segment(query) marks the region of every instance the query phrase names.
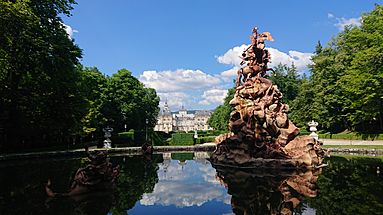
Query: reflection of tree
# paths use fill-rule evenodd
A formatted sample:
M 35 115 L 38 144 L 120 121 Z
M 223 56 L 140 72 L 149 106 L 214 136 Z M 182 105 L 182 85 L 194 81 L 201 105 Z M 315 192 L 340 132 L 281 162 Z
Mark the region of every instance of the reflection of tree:
M 320 190 L 320 193 L 317 198 L 308 200 L 309 205 L 314 208 L 316 208 L 316 214 L 320 215 L 323 214 L 382 214 L 383 210 L 383 180 L 382 175 L 377 174 L 376 169 L 379 165 L 380 169 L 383 165 L 382 159 L 355 157 L 351 159 L 347 159 L 343 157 L 333 157 L 328 160 L 329 165 L 325 169 L 325 170 L 318 180 L 318 186 Z
M 155 184 L 158 180 L 157 172 L 157 163 L 162 161 L 162 156 L 154 156 L 151 161 L 139 156 L 129 157 L 110 157 L 112 164 L 119 164 L 121 168 L 121 174 L 117 183 L 116 193 L 110 192 L 100 192 L 89 195 L 83 195 L 70 198 L 50 199 L 47 202 L 47 196 L 44 189 L 44 185 L 49 177 L 52 182 L 52 189 L 58 192 L 67 192 L 70 185 L 71 178 L 78 168 L 85 165 L 84 160 L 77 159 L 61 161 L 29 162 L 22 165 L 16 165 L 0 167 L 1 174 L 0 179 L 1 188 L 0 191 L 0 214 L 53 214 L 57 215 L 62 214 L 68 215 L 73 214 L 98 214 L 103 215 L 111 211 L 115 214 L 126 214 L 126 210 L 132 208 L 138 200 L 140 200 L 143 194 L 152 192 Z
M 226 185 L 229 195 L 232 195 L 231 203 L 233 212 L 238 215 L 239 214 L 292 214 L 295 207 L 297 207 L 304 197 L 308 196 L 312 197 L 316 196 L 316 188 L 315 184 L 320 172 L 319 170 L 315 171 L 300 172 L 292 171 L 280 171 L 249 169 L 250 170 L 227 168 L 219 167 L 215 167 L 217 172 L 218 179 Z
M 47 197 L 44 189 L 44 185 L 49 177 L 53 184 L 54 189 L 60 192 L 66 192 L 68 187 L 70 186 L 70 177 L 80 166 L 81 160 L 77 159 L 62 161 L 28 161 L 24 163 L 13 164 L 1 167 L 0 168 L 1 175 L 0 180 L 1 187 L 0 192 L 0 214 L 46 214 L 45 201 Z M 63 213 L 67 215 L 71 213 Z
M 177 160 L 181 162 L 185 162 L 187 160 L 193 160 L 194 154 L 192 153 L 173 153 L 172 152 L 171 157 L 173 160 Z
M 127 157 L 123 157 L 113 158 L 119 160 L 118 162 L 121 168 L 121 173 L 118 180 L 118 188 L 117 186 L 118 198 L 116 204 L 111 210 L 113 214 L 126 214 L 126 211 L 132 208 L 135 204 L 135 203 L 141 199 L 144 193 L 149 193 L 153 192 L 154 187 L 158 180 L 157 170 L 158 168 L 157 163 L 162 162 L 162 155 L 153 155 L 151 161 L 144 157 L 139 156 Z

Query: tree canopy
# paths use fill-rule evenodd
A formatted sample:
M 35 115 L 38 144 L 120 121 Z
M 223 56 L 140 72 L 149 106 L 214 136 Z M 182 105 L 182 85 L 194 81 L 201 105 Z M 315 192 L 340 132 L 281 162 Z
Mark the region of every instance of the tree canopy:
M 76 67 L 81 56 L 81 49 L 68 37 L 59 14 L 68 15 L 74 2 L 70 0 L 52 1 L 39 1 L 0 1 L 0 28 L 8 30 L 0 32 L 0 91 L 1 97 L 0 101 L 1 127 L 6 136 L 6 143 L 17 142 L 22 143 L 29 142 L 38 137 L 44 141 L 53 138 L 57 139 L 75 132 L 76 127 L 84 112 L 83 100 L 77 86 L 79 76 Z
M 75 0 L 28 0 L 8 1 L 0 1 L 0 29 L 8 29 L 0 32 L 0 148 L 22 148 L 35 145 L 42 146 L 72 142 L 73 138 L 94 133 L 100 135 L 102 128 L 108 125 L 113 126 L 116 131 L 121 131 L 126 123 L 127 128 L 140 129 L 144 128 L 148 118 L 148 126 L 154 126 L 157 113 L 159 99 L 154 89 L 146 88 L 128 70 L 123 69 L 109 77 L 105 76 L 96 68 L 84 68 L 79 61 L 82 56 L 82 51 L 67 34 L 61 16 L 70 16 Z
M 311 66 L 311 76 L 307 84 L 302 85 L 297 99 L 293 102 L 292 115 L 294 120 L 301 124 L 308 117 L 315 120 L 321 125 L 322 129 L 332 132 L 338 132 L 346 129 L 362 132 L 383 132 L 383 89 L 381 88 L 383 81 L 383 6 L 376 5 L 374 10 L 362 16 L 361 26 L 348 26 L 341 32 L 324 48 L 319 43 L 316 48 L 316 52 L 312 59 L 313 63 Z
M 229 130 L 228 125 L 230 114 L 233 110 L 229 103 L 234 97 L 235 92 L 235 88 L 231 88 L 230 90 L 229 88 L 227 95 L 224 100 L 224 104 L 218 106 L 214 111 L 208 121 L 209 126 L 217 130 L 227 131 Z

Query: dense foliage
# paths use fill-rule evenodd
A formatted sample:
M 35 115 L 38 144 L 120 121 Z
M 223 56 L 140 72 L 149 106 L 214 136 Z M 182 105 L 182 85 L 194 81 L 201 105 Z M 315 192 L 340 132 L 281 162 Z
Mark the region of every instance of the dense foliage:
M 383 90 L 381 87 L 383 83 L 383 6 L 376 5 L 375 9 L 371 12 L 363 15 L 360 27 L 348 27 L 335 38 L 324 48 L 318 43 L 315 54 L 312 59 L 313 63 L 311 70 L 312 75 L 308 81 L 302 85 L 297 98 L 293 103 L 292 108 L 292 119 L 302 124 L 304 120 L 311 118 L 319 122 L 323 129 L 332 132 L 338 132 L 346 129 L 364 132 L 383 132 Z
M 227 95 L 224 100 L 224 104 L 218 106 L 214 111 L 208 121 L 208 124 L 213 128 L 217 130 L 227 131 L 229 130 L 228 125 L 231 111 L 232 113 L 232 108 L 229 103 L 234 97 L 235 92 L 235 88 L 231 88 L 230 90 L 229 88 Z
M 7 29 L 0 32 L 0 148 L 21 148 L 68 143 L 81 136 L 101 136 L 102 128 L 108 125 L 112 127 L 117 131 L 122 131 L 126 125 L 127 129 L 142 129 L 146 126 L 153 127 L 158 110 L 159 99 L 154 90 L 146 88 L 127 69 L 122 69 L 111 77 L 107 77 L 95 68 L 84 68 L 78 63 L 82 55 L 81 50 L 67 34 L 60 15 L 69 15 L 75 0 L 29 0 L 7 1 L 0 1 L 0 29 Z

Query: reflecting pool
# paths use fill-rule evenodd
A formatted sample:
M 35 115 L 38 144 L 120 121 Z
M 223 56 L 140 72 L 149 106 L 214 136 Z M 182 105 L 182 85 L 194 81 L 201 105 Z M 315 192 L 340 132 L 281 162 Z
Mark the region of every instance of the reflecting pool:
M 61 192 L 66 192 L 70 185 L 71 179 L 78 168 L 87 165 L 87 159 L 46 160 L 36 160 L 0 163 L 0 214 L 143 214 L 383 214 L 383 179 L 381 171 L 383 167 L 383 157 L 333 156 L 327 159 L 328 166 L 321 170 L 302 172 L 290 171 L 278 172 L 253 170 L 255 169 L 241 170 L 214 166 L 206 159 L 209 155 L 203 151 L 194 153 L 167 153 L 155 155 L 149 157 L 124 155 L 110 157 L 111 163 L 120 165 L 121 172 L 116 189 L 112 192 L 95 193 L 80 196 L 63 198 L 47 198 L 44 186 L 49 178 L 52 182 L 52 189 Z

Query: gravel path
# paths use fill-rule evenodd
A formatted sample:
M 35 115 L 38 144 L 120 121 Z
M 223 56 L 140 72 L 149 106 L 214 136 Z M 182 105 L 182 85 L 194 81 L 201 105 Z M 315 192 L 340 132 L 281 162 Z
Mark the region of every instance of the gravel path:
M 350 140 L 332 139 L 320 139 L 323 143 L 325 145 L 383 145 L 383 140 L 373 140 L 375 141 L 367 140 Z

